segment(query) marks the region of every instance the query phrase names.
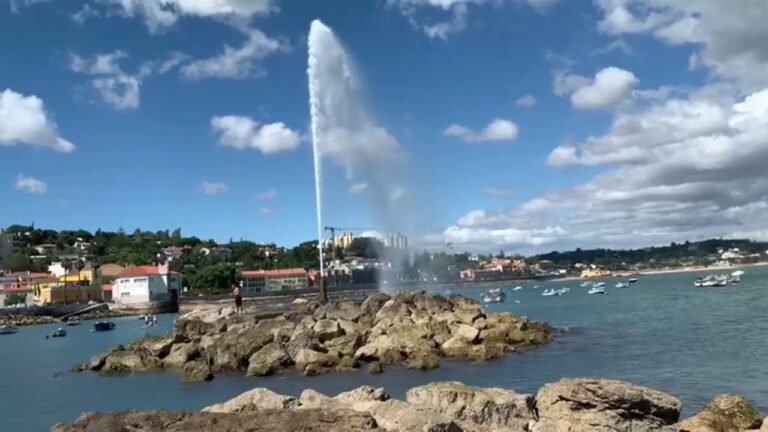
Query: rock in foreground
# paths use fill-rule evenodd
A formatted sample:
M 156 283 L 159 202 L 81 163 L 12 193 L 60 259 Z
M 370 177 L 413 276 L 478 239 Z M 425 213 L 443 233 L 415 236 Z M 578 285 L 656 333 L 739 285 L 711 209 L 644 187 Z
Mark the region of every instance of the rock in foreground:
M 345 370 L 366 367 L 373 373 L 381 372 L 386 364 L 401 364 L 412 369 L 430 369 L 438 367 L 443 356 L 482 361 L 498 358 L 508 353 L 543 344 L 550 340 L 552 332 L 550 326 L 506 313 L 486 315 L 478 302 L 459 296 L 446 297 L 422 292 L 400 294 L 393 297 L 380 293 L 373 294 L 360 305 L 352 303 L 331 303 L 324 305 L 314 302 L 294 305 L 295 311 L 271 318 L 243 317 L 232 316 L 228 309 L 193 312 L 179 320 L 175 330 L 162 338 L 148 338 L 132 342 L 128 347 L 118 347 L 94 358 L 89 365 L 79 365 L 76 370 L 90 370 L 108 374 L 120 374 L 149 371 L 164 368 L 182 368 L 187 382 L 210 381 L 213 373 L 236 371 L 252 376 L 274 375 L 287 368 L 294 368 L 304 375 L 318 375 L 333 370 Z
M 205 408 L 202 412 L 190 413 L 149 412 L 143 413 L 85 414 L 71 425 L 55 425 L 52 432 L 180 431 L 195 430 L 235 431 L 305 431 L 474 432 L 588 432 L 592 431 L 629 432 L 659 431 L 664 432 L 757 432 L 762 422 L 753 407 L 742 398 L 729 395 L 718 397 L 698 415 L 679 423 L 680 401 L 662 392 L 620 381 L 587 379 L 565 379 L 541 388 L 536 396 L 518 394 L 511 390 L 495 388 L 487 389 L 468 386 L 458 382 L 440 382 L 414 388 L 407 392 L 407 401 L 391 399 L 384 390 L 365 386 L 331 397 L 312 390 L 305 390 L 299 399 L 258 388 L 247 392 L 231 400 Z

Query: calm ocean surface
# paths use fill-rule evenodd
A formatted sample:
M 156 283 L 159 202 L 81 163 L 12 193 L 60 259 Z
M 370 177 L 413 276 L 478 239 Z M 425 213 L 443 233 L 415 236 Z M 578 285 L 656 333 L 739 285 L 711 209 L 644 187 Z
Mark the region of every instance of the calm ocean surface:
M 685 414 L 691 414 L 718 393 L 735 392 L 750 398 L 764 414 L 768 409 L 768 268 L 748 268 L 738 288 L 702 289 L 693 287 L 692 280 L 708 272 L 642 276 L 639 283 L 627 289 L 613 289 L 616 279 L 607 280 L 609 295 L 588 295 L 578 282 L 552 282 L 534 290 L 533 284 L 523 284 L 524 290 L 512 292 L 513 284 L 505 288 L 508 294 L 507 303 L 489 307 L 490 312 L 509 311 L 570 330 L 542 349 L 479 365 L 445 361 L 440 369 L 427 372 L 392 369 L 378 377 L 364 372 L 336 373 L 310 378 L 293 375 L 265 378 L 218 376 L 212 383 L 182 384 L 178 375 L 170 372 L 109 378 L 90 373 L 67 373 L 71 366 L 111 347 L 146 334 L 141 322 L 134 318 L 116 319 L 116 331 L 105 333 L 90 333 L 90 324 L 69 328 L 67 338 L 45 340 L 45 335 L 57 326 L 51 325 L 23 328 L 15 335 L 0 336 L 0 431 L 46 431 L 58 421 L 72 421 L 83 411 L 144 410 L 151 409 L 192 410 L 230 398 L 253 387 L 266 386 L 278 392 L 296 395 L 308 387 L 331 394 L 366 384 L 385 387 L 393 396 L 402 397 L 407 388 L 438 380 L 458 380 L 472 385 L 505 387 L 524 392 L 535 392 L 541 385 L 566 377 L 605 377 L 625 380 L 670 392 L 683 400 Z M 574 292 L 561 297 L 541 297 L 543 288 L 570 286 Z M 173 316 L 160 316 L 160 326 L 151 333 L 162 334 L 171 328 Z M 453 289 L 453 292 L 479 299 L 481 287 Z

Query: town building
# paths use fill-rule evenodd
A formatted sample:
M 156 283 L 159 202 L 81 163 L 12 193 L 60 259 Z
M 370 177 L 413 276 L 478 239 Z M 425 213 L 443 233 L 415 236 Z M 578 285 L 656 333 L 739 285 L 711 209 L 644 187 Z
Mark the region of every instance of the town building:
M 392 233 L 394 234 L 389 234 L 384 237 L 384 246 L 388 248 L 399 249 L 408 249 L 408 238 L 401 233 Z
M 14 235 L 10 233 L 4 233 L 0 229 L 0 270 L 4 269 L 8 259 L 11 255 L 17 251 L 17 243 Z
M 589 278 L 608 277 L 612 274 L 609 270 L 598 268 L 590 268 L 582 271 L 581 276 L 583 278 Z
M 348 233 L 343 233 L 337 236 L 333 239 L 334 247 L 346 249 L 351 245 L 355 238 L 354 234 L 350 232 L 346 232 Z
M 258 293 L 268 291 L 287 291 L 291 290 L 304 289 L 308 287 L 308 274 L 306 270 L 302 268 L 295 268 L 293 269 L 265 270 L 259 270 L 241 271 L 242 284 L 241 293 L 244 297 L 256 295 Z
M 34 246 L 34 249 L 41 255 L 51 255 L 56 252 L 57 248 L 58 247 L 54 244 L 42 244 Z
M 209 248 L 205 247 L 200 249 L 200 253 L 206 256 L 223 260 L 229 259 L 232 253 L 232 250 L 226 247 L 217 246 Z
M 148 306 L 152 303 L 170 302 L 177 301 L 181 285 L 181 274 L 170 271 L 167 265 L 158 266 L 138 266 L 125 268 L 112 284 L 112 299 L 115 304 L 131 306 Z

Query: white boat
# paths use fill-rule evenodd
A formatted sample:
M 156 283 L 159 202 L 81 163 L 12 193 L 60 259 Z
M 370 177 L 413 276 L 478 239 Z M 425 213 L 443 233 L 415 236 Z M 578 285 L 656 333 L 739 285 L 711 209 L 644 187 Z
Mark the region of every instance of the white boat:
M 732 278 L 733 277 L 740 277 L 744 275 L 746 273 L 742 270 L 738 270 L 731 273 Z
M 637 283 L 638 282 L 638 278 L 634 277 L 628 279 L 628 283 L 633 284 L 633 283 Z
M 523 289 L 523 287 L 521 286 L 517 286 L 512 290 L 514 291 L 518 291 Z
M 0 325 L 0 335 L 5 335 L 14 334 L 18 332 L 18 328 L 14 326 L 10 325 Z
M 592 288 L 604 288 L 606 286 L 605 282 L 597 282 L 592 284 Z
M 605 290 L 604 286 L 593 286 L 592 288 L 588 290 L 588 294 L 592 295 L 595 294 L 606 294 L 606 290 Z
M 567 287 L 560 288 L 562 289 L 557 290 L 558 295 L 563 295 L 571 292 L 571 288 Z
M 589 282 L 582 282 L 580 285 L 580 287 L 584 288 L 589 287 L 593 284 Z
M 627 282 L 625 283 L 623 282 L 618 282 L 615 284 L 615 288 L 627 288 L 631 285 Z
M 488 289 L 483 295 L 483 302 L 487 304 L 490 303 L 503 303 L 505 299 L 505 293 L 499 289 Z
M 557 291 L 554 289 L 546 289 L 543 293 L 542 291 L 542 296 L 554 296 L 558 295 Z
M 703 278 L 697 278 L 693 284 L 697 287 L 719 287 L 726 286 L 730 279 L 728 275 L 710 275 Z

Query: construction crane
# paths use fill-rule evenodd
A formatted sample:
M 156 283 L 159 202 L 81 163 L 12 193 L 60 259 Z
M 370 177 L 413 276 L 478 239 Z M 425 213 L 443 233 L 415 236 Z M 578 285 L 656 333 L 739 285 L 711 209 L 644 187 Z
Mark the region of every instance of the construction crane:
M 331 233 L 331 242 L 333 259 L 335 260 L 338 259 L 335 245 L 336 243 L 336 231 L 362 231 L 369 230 L 369 228 L 350 228 L 342 227 L 324 226 L 324 230 Z

